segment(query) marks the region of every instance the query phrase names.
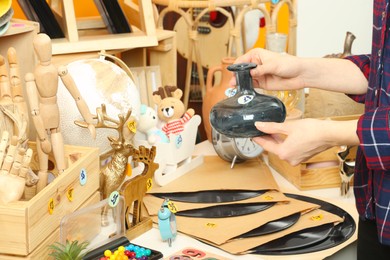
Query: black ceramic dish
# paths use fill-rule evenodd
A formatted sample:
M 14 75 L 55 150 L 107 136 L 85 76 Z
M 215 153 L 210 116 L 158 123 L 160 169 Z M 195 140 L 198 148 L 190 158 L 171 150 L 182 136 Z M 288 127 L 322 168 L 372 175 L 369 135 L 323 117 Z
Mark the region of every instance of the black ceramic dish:
M 301 215 L 299 212 L 273 221 L 271 221 L 259 227 L 241 235 L 236 238 L 246 238 L 259 236 L 273 233 L 281 231 L 290 227 L 296 223 L 299 219 Z
M 270 203 L 249 203 L 239 204 L 241 203 L 233 204 L 228 204 L 208 207 L 204 208 L 179 211 L 174 215 L 178 216 L 192 217 L 207 218 L 218 218 L 233 217 L 251 214 L 262 211 L 269 208 L 275 204 L 275 201 Z
M 269 252 L 276 252 L 274 253 L 282 252 L 291 251 L 296 249 L 307 248 L 312 245 L 317 244 L 325 240 L 331 233 L 334 226 L 332 223 L 316 227 L 303 230 L 299 232 L 290 234 L 280 239 L 277 239 L 252 249 L 258 253 L 264 252 L 266 254 Z
M 169 199 L 173 201 L 185 202 L 194 203 L 215 203 L 232 202 L 239 201 L 259 196 L 265 193 L 266 190 L 255 191 L 241 190 L 210 190 L 206 191 L 186 192 L 164 193 L 153 193 L 152 195 L 160 198 Z
M 263 248 L 254 248 L 251 252 L 252 254 L 273 255 L 289 255 L 310 253 L 328 249 L 336 246 L 348 240 L 353 235 L 356 230 L 356 224 L 352 216 L 342 209 L 332 204 L 325 201 L 309 197 L 293 194 L 284 194 L 288 197 L 320 205 L 321 209 L 332 213 L 344 218 L 344 221 L 333 227 L 319 227 L 308 230 L 304 230 L 293 235 L 284 237 L 271 242 L 275 244 L 266 245 L 265 243 Z M 306 236 L 311 236 L 312 240 L 302 244 L 301 240 L 296 238 L 302 236 L 303 233 Z M 282 245 L 288 246 L 291 249 L 279 250 Z M 320 231 L 323 236 L 316 236 Z M 326 236 L 323 235 L 329 232 Z M 265 246 L 267 250 L 264 250 Z

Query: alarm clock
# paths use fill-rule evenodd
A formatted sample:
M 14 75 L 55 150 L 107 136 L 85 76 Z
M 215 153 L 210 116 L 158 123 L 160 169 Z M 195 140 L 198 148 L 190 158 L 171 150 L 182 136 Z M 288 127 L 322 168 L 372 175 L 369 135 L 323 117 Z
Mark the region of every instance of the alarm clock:
M 263 148 L 251 140 L 251 138 L 231 138 L 224 135 L 220 133 L 213 128 L 212 129 L 212 144 L 216 152 L 219 157 L 226 161 L 231 162 L 231 168 L 233 168 L 235 163 L 239 163 L 258 156 L 263 152 Z
M 175 238 L 177 234 L 176 218 L 174 213 L 171 211 L 170 207 L 171 207 L 169 199 L 165 199 L 160 208 L 157 215 L 158 215 L 158 227 L 163 241 L 168 241 L 168 245 L 171 246 L 173 241 Z

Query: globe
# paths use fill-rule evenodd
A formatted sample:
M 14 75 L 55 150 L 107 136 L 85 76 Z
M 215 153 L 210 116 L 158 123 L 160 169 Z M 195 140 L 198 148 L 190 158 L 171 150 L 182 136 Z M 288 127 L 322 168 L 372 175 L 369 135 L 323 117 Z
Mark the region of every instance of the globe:
M 125 114 L 128 109 L 132 109 L 132 116 L 139 117 L 141 101 L 138 88 L 128 74 L 120 67 L 112 62 L 102 59 L 85 59 L 72 62 L 67 65 L 68 72 L 72 77 L 82 96 L 86 102 L 92 114 L 96 115 L 96 108 L 101 106 L 103 102 L 106 106 L 108 115 L 117 120 L 120 113 Z M 96 131 L 97 135 L 95 141 L 91 136 L 88 130 L 80 127 L 74 124 L 74 120 L 84 121 L 78 109 L 75 101 L 59 78 L 59 85 L 57 94 L 57 98 L 60 111 L 61 121 L 60 127 L 63 135 L 65 144 L 81 146 L 95 147 L 99 147 L 101 154 L 111 149 L 107 136 L 118 136 L 117 132 L 111 129 L 97 128 Z

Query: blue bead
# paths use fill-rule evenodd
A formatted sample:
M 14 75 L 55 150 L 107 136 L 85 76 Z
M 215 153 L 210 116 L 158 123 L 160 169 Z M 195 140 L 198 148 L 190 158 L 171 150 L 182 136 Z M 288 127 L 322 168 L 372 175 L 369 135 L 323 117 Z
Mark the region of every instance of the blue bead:
M 150 249 L 146 249 L 145 254 L 146 252 L 146 256 L 150 256 L 151 254 L 151 250 Z

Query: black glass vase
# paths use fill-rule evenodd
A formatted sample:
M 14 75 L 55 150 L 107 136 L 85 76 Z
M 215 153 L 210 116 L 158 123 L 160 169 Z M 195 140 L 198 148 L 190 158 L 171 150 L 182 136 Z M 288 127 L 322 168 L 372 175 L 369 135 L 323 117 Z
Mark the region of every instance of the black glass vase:
M 228 66 L 227 69 L 236 73 L 237 91 L 235 95 L 219 102 L 213 106 L 210 112 L 210 123 L 216 131 L 230 138 L 248 138 L 266 135 L 255 127 L 255 122 L 283 122 L 286 117 L 286 109 L 283 103 L 276 97 L 258 93 L 253 89 L 252 78 L 249 71 L 257 66 L 255 63 L 241 63 Z

